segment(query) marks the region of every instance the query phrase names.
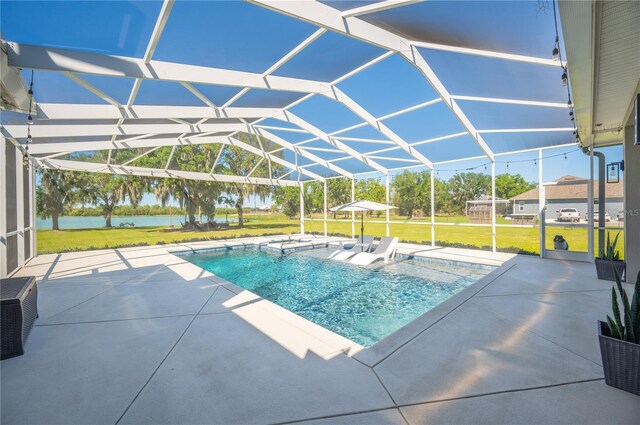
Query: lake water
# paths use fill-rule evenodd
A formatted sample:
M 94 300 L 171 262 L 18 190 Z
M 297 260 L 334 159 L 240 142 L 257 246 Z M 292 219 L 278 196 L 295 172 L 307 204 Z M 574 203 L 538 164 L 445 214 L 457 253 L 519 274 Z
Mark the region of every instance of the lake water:
M 122 223 L 134 223 L 136 227 L 161 226 L 179 226 L 185 221 L 183 216 L 177 216 L 126 216 L 112 217 L 112 226 L 117 227 Z M 82 228 L 101 228 L 105 226 L 105 219 L 102 217 L 86 217 L 64 216 L 59 218 L 59 225 L 61 229 Z M 44 219 L 36 218 L 36 224 L 37 228 L 47 229 L 51 229 L 52 223 L 51 219 Z M 225 222 L 224 216 L 216 216 L 216 222 Z M 236 218 L 229 218 L 228 222 L 237 222 Z M 206 220 L 206 216 L 203 216 L 203 220 Z

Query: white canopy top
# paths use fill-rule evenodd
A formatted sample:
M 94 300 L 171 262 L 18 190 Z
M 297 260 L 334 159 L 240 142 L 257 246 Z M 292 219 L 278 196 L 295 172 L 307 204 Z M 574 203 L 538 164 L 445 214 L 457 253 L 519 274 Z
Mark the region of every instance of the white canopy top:
M 397 208 L 398 207 L 388 205 L 366 200 L 360 200 L 352 202 L 336 207 L 329 209 L 332 211 L 358 212 L 361 211 L 384 211 Z

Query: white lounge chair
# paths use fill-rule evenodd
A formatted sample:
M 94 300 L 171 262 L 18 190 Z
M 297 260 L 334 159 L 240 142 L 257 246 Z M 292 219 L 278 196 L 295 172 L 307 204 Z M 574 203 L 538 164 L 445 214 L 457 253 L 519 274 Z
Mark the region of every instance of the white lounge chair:
M 379 244 L 374 251 L 370 253 L 366 252 L 355 255 L 350 261 L 352 264 L 363 265 L 367 265 L 377 260 L 381 259 L 386 262 L 395 257 L 397 247 L 398 239 L 397 237 L 382 237 Z
M 368 252 L 374 240 L 373 236 L 364 235 L 363 237 L 361 234 L 358 238 L 354 246 L 347 250 L 342 249 L 334 251 L 329 255 L 328 259 L 339 260 L 344 261 L 359 253 L 364 253 Z

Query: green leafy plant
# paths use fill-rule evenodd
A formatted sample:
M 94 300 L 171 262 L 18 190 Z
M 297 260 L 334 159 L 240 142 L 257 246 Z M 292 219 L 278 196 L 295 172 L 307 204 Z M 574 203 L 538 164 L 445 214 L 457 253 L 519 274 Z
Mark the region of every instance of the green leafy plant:
M 620 261 L 619 256 L 619 250 L 616 249 L 617 244 L 620 233 L 618 231 L 612 243 L 610 237 L 610 232 L 607 232 L 607 238 L 605 247 L 601 248 L 600 255 L 600 259 L 612 261 Z
M 612 288 L 612 299 L 613 319 L 607 315 L 607 321 L 612 337 L 618 339 L 633 343 L 640 344 L 640 271 L 638 274 L 631 303 L 630 305 L 627 295 L 621 284 L 621 278 L 616 269 L 615 273 L 616 279 L 616 284 Z M 619 294 L 624 310 L 622 315 L 619 307 L 618 298 Z M 618 295 L 616 292 L 617 285 Z

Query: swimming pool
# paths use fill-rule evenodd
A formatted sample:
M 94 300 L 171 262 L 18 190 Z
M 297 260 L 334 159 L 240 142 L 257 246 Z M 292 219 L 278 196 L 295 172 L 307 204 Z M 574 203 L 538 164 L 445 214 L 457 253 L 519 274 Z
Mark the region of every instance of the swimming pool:
M 492 267 L 424 259 L 399 259 L 389 263 L 378 262 L 364 267 L 326 259 L 331 249 L 315 249 L 284 253 L 247 248 L 187 255 L 183 258 L 202 268 L 363 346 L 369 347 L 478 280 L 489 273 Z

